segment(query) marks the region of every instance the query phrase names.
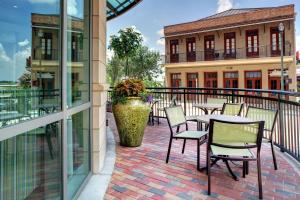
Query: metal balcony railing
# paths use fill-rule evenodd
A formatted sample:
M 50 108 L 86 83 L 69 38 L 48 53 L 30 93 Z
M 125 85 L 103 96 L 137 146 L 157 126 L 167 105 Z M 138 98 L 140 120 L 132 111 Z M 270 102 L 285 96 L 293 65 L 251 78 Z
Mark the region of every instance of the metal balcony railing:
M 271 45 L 265 45 L 267 46 L 250 47 L 231 49 L 228 50 L 224 49 L 216 50 L 218 49 L 203 50 L 205 51 L 184 52 L 175 54 L 171 54 L 163 55 L 162 59 L 164 64 L 175 63 L 189 62 L 210 61 L 220 60 L 241 59 L 263 58 L 270 57 L 276 57 L 281 56 L 281 51 Z M 286 43 L 284 46 L 284 56 L 292 56 L 293 54 L 292 49 L 290 44 Z
M 33 60 L 43 60 L 54 61 L 58 61 L 59 59 L 60 54 L 60 50 L 58 49 L 45 50 L 40 48 L 34 48 L 33 51 Z M 72 50 L 71 54 L 69 59 L 73 62 L 81 62 L 84 60 L 83 51 L 81 50 Z
M 284 152 L 286 152 L 300 162 L 300 93 L 271 90 L 236 89 L 207 88 L 147 88 L 153 99 L 158 101 L 152 106 L 154 117 L 164 118 L 165 114 L 159 108 L 169 107 L 172 98 L 175 94 L 177 97 L 177 104 L 182 106 L 186 115 L 187 116 L 204 115 L 203 111 L 194 107 L 193 104 L 205 103 L 208 97 L 217 98 L 225 98 L 228 102 L 237 103 L 244 103 L 244 109 L 241 115 L 244 115 L 248 106 L 270 109 L 278 109 L 280 113 L 274 130 L 273 139 L 276 145 Z M 111 102 L 110 91 L 108 97 L 108 102 Z

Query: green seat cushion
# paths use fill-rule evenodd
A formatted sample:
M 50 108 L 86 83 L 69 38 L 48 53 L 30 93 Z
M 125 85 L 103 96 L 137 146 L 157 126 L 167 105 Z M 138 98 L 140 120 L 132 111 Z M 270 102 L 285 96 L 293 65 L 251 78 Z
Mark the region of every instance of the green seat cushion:
M 239 149 L 229 148 L 221 147 L 213 145 L 211 145 L 211 148 L 213 155 L 220 156 L 229 156 L 238 157 L 253 157 L 251 150 L 247 149 Z
M 181 132 L 175 135 L 174 137 L 179 138 L 187 138 L 194 139 L 198 139 L 208 134 L 206 133 L 208 132 L 202 131 L 185 131 Z

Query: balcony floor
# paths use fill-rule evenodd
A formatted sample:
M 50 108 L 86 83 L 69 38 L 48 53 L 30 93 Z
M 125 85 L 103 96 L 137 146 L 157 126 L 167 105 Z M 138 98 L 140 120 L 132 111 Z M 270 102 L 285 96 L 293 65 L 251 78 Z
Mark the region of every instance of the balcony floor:
M 170 199 L 174 200 L 179 199 L 209 199 L 213 198 L 220 199 L 258 199 L 258 193 L 256 166 L 256 162 L 250 162 L 250 173 L 245 179 L 241 177 L 242 169 L 231 164 L 232 169 L 240 177 L 239 181 L 235 181 L 230 177 L 224 164 L 220 162 L 212 168 L 212 195 L 207 197 L 207 177 L 205 173 L 196 170 L 196 141 L 187 141 L 186 146 L 185 154 L 181 154 L 182 140 L 174 140 L 168 165 L 165 162 L 169 139 L 169 129 L 166 120 L 161 120 L 161 125 L 147 126 L 142 146 L 135 148 L 129 148 L 121 147 L 118 143 L 117 131 L 112 114 L 108 114 L 109 125 L 113 130 L 117 142 L 116 147 L 117 158 L 113 175 L 110 183 L 106 192 L 105 199 Z M 284 156 L 286 155 L 277 151 L 277 159 L 279 168 L 276 172 L 273 167 L 271 152 L 268 145 L 263 145 L 262 150 L 262 169 L 263 189 L 264 199 L 300 199 L 300 178 L 299 171 L 288 162 Z M 201 145 L 201 166 L 205 166 L 206 145 Z

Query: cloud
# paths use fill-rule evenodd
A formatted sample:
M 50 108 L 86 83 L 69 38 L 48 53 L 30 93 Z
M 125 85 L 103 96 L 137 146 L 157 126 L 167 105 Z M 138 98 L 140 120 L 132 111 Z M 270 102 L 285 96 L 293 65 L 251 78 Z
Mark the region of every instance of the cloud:
M 68 14 L 72 16 L 76 16 L 78 13 L 77 5 L 77 1 L 75 0 L 68 0 L 67 6 L 67 10 Z
M 31 3 L 43 3 L 50 4 L 54 4 L 58 2 L 58 0 L 27 0 Z
M 165 36 L 164 35 L 164 29 L 161 29 L 157 31 L 157 35 L 159 35 L 161 37 Z
M 297 35 L 296 38 L 296 50 L 299 51 L 300 51 L 300 35 Z
M 230 9 L 233 8 L 233 0 L 218 0 L 218 7 L 217 12 L 219 13 Z
M 26 58 L 28 58 L 31 54 L 31 48 L 29 47 L 23 48 L 15 53 L 12 57 L 8 56 L 1 42 L 0 44 L 0 66 L 1 72 L 0 77 L 0 81 L 4 80 L 13 81 L 17 81 L 18 78 L 24 73 L 26 65 Z
M 21 47 L 27 46 L 29 44 L 29 40 L 27 39 L 23 40 L 25 41 L 18 42 L 18 45 Z
M 7 67 L 7 65 L 2 65 L 2 63 L 9 63 L 11 60 L 6 53 L 6 52 L 2 44 L 0 42 L 0 67 Z
M 160 38 L 160 39 L 156 41 L 156 44 L 160 46 L 165 46 L 165 39 L 164 38 Z

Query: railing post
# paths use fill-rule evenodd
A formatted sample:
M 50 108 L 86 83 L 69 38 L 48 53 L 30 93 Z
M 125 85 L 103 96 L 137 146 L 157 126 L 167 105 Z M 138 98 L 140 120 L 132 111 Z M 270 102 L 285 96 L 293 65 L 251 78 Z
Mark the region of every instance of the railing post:
M 284 130 L 283 115 L 283 109 L 281 105 L 281 95 L 282 94 L 278 93 L 278 103 L 279 117 L 280 133 L 280 148 L 281 152 L 284 152 Z
M 186 89 L 183 89 L 184 95 L 184 112 L 186 116 Z
M 235 103 L 234 94 L 234 90 L 231 90 L 232 94 L 231 95 L 231 99 L 232 103 Z

